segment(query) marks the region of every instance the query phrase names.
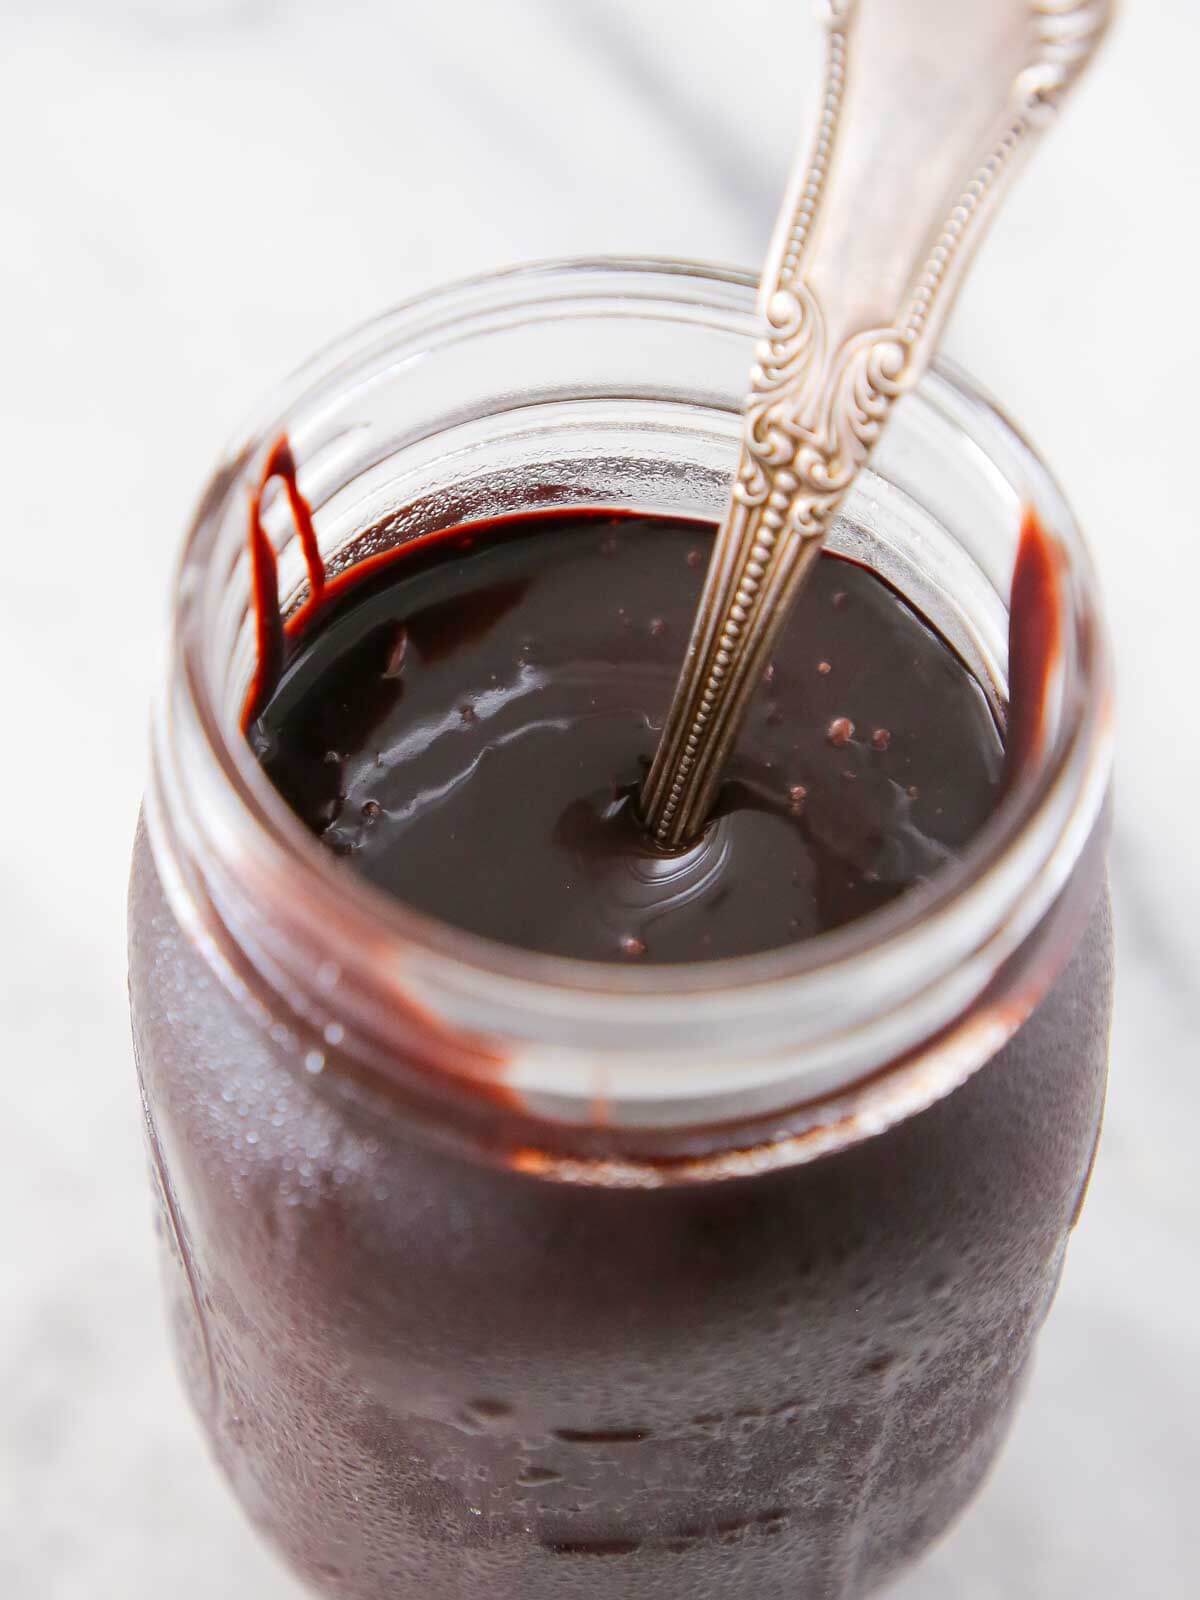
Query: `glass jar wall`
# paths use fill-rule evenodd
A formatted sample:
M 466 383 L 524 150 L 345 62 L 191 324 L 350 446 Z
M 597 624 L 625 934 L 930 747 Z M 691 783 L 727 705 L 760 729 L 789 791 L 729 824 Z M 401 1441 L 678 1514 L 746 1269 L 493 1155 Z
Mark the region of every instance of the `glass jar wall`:
M 271 442 L 287 431 L 331 572 L 433 528 L 549 504 L 719 517 L 736 448 L 754 290 L 743 275 L 683 263 L 592 262 L 521 269 L 424 297 L 360 331 L 298 375 L 213 478 L 188 539 L 177 587 L 174 641 L 131 891 L 131 1001 L 177 1333 L 189 1391 L 245 1509 L 328 1596 L 636 1596 L 863 1594 L 933 1539 L 973 1490 L 1000 1441 L 1053 1289 L 1096 1145 L 1105 1079 L 1111 959 L 1101 867 L 1110 739 L 1107 659 L 1090 566 L 1067 508 L 1034 453 L 965 379 L 938 368 L 903 405 L 834 532 L 834 544 L 880 571 L 932 620 L 1003 708 L 1010 581 L 1023 507 L 1035 507 L 1063 554 L 1061 648 L 1044 746 L 955 873 L 852 927 L 766 956 L 673 969 L 595 967 L 496 947 L 391 903 L 324 856 L 263 778 L 237 728 L 253 658 L 245 495 Z M 302 557 L 281 495 L 265 505 L 287 609 L 304 598 Z

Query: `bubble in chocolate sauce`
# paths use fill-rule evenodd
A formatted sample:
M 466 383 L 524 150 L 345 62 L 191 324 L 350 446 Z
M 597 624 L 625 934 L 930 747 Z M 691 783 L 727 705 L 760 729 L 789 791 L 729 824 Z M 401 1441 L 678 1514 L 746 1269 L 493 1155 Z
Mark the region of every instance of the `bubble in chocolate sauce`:
M 829 675 L 832 669 L 830 662 L 823 660 L 817 663 L 817 670 L 820 675 L 825 676 Z
M 827 741 L 836 748 L 845 747 L 853 738 L 855 730 L 853 722 L 849 719 L 843 716 L 832 719 L 827 729 Z
M 477 1398 L 468 1402 L 467 1411 L 470 1415 L 481 1422 L 490 1424 L 501 1420 L 511 1415 L 512 1407 L 508 1403 L 492 1398 Z
M 623 954 L 632 959 L 636 959 L 645 955 L 647 947 L 644 941 L 633 935 L 624 935 L 620 941 L 620 947 Z
M 885 728 L 878 728 L 873 731 L 871 742 L 874 749 L 878 751 L 885 751 L 889 748 L 892 736 L 889 730 Z
M 517 1480 L 518 1483 L 525 1486 L 534 1487 L 560 1481 L 562 1477 L 561 1473 L 553 1469 L 531 1464 L 522 1471 Z

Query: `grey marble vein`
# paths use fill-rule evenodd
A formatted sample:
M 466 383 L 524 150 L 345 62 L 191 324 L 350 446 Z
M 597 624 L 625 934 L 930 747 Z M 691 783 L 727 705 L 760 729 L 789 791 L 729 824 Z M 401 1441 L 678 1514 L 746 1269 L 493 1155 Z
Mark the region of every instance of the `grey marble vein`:
M 711 80 L 696 71 L 697 62 L 685 50 L 662 52 L 644 30 L 645 8 L 626 9 L 603 0 L 575 0 L 565 6 L 548 2 L 545 9 L 559 27 L 569 30 L 577 55 L 654 110 L 660 142 L 675 145 L 714 188 L 723 204 L 742 220 L 751 239 L 759 238 L 772 225 L 779 197 L 778 157 L 764 161 L 762 151 L 753 147 L 736 119 L 738 98 L 713 96 Z

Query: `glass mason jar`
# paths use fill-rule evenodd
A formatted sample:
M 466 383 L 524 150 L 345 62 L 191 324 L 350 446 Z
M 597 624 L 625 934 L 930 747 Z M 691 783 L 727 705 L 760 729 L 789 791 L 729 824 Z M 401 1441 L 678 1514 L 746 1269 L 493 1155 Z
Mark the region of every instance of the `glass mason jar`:
M 1103 853 L 1111 723 L 1107 651 L 1091 566 L 1068 508 L 1034 452 L 964 377 L 941 365 L 904 401 L 834 531 L 833 544 L 879 570 L 941 629 L 1002 707 L 1010 585 L 1022 508 L 1034 506 L 1062 552 L 1059 640 L 1043 745 L 958 868 L 850 927 L 771 954 L 678 968 L 589 965 L 500 947 L 414 913 L 350 874 L 306 833 L 261 774 L 237 727 L 254 657 L 245 503 L 267 448 L 286 429 L 331 571 L 434 528 L 529 508 L 597 506 L 719 518 L 733 465 L 755 313 L 751 278 L 696 263 L 606 260 L 523 267 L 426 295 L 356 332 L 297 374 L 213 476 L 188 537 L 175 594 L 173 651 L 154 727 L 153 770 L 134 858 L 130 922 L 131 1005 L 176 1335 L 190 1394 L 221 1464 L 250 1516 L 321 1593 L 350 1599 L 857 1596 L 919 1554 L 970 1497 L 1002 1440 L 1083 1196 L 1101 1121 L 1112 978 Z M 304 566 L 282 494 L 265 502 L 288 611 L 304 600 Z

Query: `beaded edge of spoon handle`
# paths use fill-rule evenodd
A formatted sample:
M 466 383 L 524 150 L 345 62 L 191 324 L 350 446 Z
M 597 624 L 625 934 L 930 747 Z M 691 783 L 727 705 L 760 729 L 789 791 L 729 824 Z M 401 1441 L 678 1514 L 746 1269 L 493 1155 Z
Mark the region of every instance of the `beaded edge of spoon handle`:
M 791 604 L 844 497 L 881 435 L 895 400 L 917 381 L 930 359 L 970 259 L 1022 159 L 1094 55 L 1110 23 L 1114 0 L 818 0 L 827 40 L 818 123 L 806 158 L 796 165 L 761 281 L 758 307 L 765 329 L 756 349 L 735 481 L 711 561 L 681 676 L 642 795 L 642 812 L 657 842 L 668 849 L 687 842 L 701 829 L 749 702 Z

